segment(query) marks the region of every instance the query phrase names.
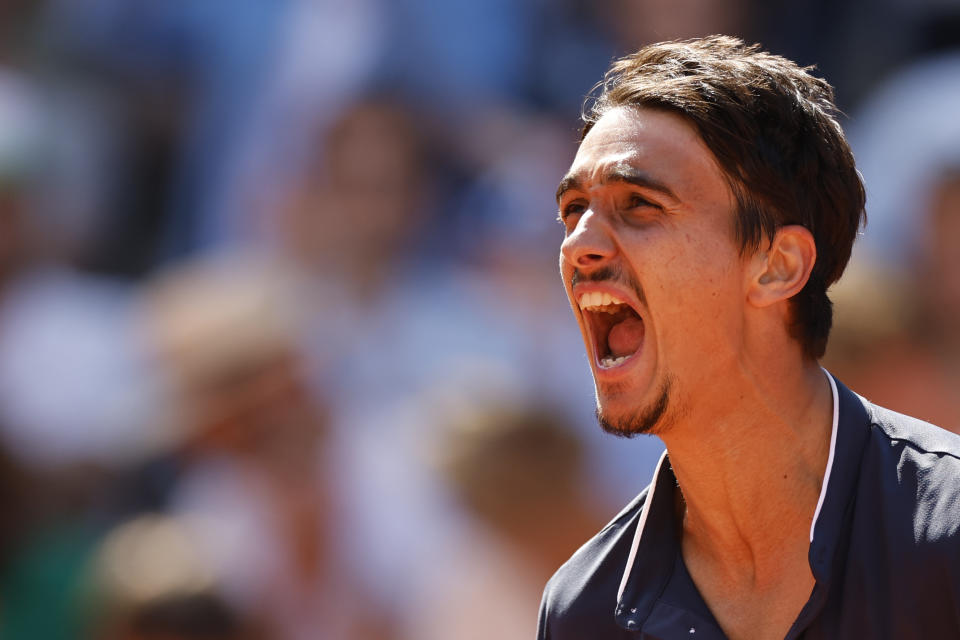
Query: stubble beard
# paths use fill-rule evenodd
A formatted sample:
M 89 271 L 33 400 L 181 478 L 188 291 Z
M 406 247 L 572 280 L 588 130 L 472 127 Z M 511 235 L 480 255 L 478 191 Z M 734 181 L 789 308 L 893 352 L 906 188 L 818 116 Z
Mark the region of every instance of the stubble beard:
M 668 427 L 668 420 L 667 411 L 671 404 L 672 379 L 668 377 L 660 387 L 656 398 L 653 402 L 631 414 L 615 417 L 609 416 L 604 413 L 598 398 L 596 413 L 597 420 L 603 431 L 619 437 L 632 438 L 638 435 L 661 435 Z

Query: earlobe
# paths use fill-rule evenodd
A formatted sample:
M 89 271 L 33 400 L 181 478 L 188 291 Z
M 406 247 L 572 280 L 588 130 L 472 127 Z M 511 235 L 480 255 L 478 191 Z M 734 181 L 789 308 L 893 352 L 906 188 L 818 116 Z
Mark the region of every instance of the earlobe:
M 807 228 L 797 225 L 789 225 L 779 229 L 771 241 L 767 250 L 759 253 L 755 261 L 757 267 L 748 290 L 748 301 L 756 307 L 765 307 L 790 298 L 801 291 L 808 280 L 816 259 L 816 246 L 812 234 Z

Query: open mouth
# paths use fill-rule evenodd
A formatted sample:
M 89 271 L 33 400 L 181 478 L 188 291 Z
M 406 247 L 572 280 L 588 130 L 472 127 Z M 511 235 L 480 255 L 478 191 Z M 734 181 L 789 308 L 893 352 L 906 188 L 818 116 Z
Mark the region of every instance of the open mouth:
M 578 303 L 593 339 L 598 366 L 605 369 L 615 368 L 623 365 L 639 352 L 643 344 L 645 329 L 643 320 L 630 305 L 615 295 L 607 292 L 592 291 L 581 294 L 578 298 Z

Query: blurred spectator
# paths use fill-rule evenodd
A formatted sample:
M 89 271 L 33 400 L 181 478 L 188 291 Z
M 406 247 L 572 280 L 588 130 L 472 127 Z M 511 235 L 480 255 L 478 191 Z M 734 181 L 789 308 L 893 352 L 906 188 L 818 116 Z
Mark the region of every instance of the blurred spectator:
M 266 640 L 255 621 L 230 608 L 217 593 L 213 572 L 192 539 L 190 529 L 176 519 L 155 515 L 145 515 L 118 526 L 106 537 L 90 570 L 91 596 L 100 614 L 91 631 L 93 640 Z
M 258 243 L 264 211 L 275 212 L 291 178 L 313 161 L 336 117 L 365 91 L 381 89 L 372 80 L 377 64 L 392 54 L 386 47 L 387 19 L 384 0 L 285 0 L 273 6 L 285 6 L 278 19 L 272 56 L 264 62 L 260 89 L 248 92 L 249 108 L 231 127 L 231 153 L 224 154 L 223 178 L 208 186 L 211 196 L 197 230 L 202 244 L 213 246 Z
M 423 588 L 413 606 L 410 637 L 425 640 L 453 638 L 460 640 L 518 640 L 529 638 L 536 626 L 537 609 L 544 583 L 561 563 L 600 526 L 608 514 L 599 513 L 596 502 L 590 499 L 584 446 L 562 414 L 549 406 L 531 406 L 461 407 L 438 446 L 437 457 L 449 489 L 468 517 L 468 525 L 435 551 L 436 562 L 424 567 Z
M 271 220 L 274 210 L 263 211 L 263 224 L 281 225 L 273 230 L 287 258 L 312 276 L 316 285 L 331 284 L 341 287 L 347 303 L 375 299 L 393 276 L 403 269 L 408 250 L 417 242 L 431 213 L 428 200 L 425 149 L 414 120 L 403 104 L 389 97 L 371 96 L 349 106 L 325 134 L 322 145 L 313 150 L 309 163 L 291 186 L 279 220 Z
M 305 324 L 303 337 L 315 392 L 330 401 L 331 445 L 340 463 L 329 470 L 337 477 L 344 509 L 353 528 L 349 545 L 363 581 L 377 589 L 377 597 L 399 611 L 405 598 L 404 582 L 429 549 L 438 517 L 429 505 L 431 489 L 415 453 L 424 439 L 422 424 L 402 420 L 398 414 L 435 375 L 434 360 L 451 354 L 432 339 L 439 319 L 431 313 L 448 311 L 436 298 L 448 294 L 432 284 L 438 275 L 424 236 L 425 222 L 432 217 L 424 142 L 407 108 L 395 99 L 374 96 L 348 106 L 335 121 L 301 173 L 290 182 L 277 218 L 264 218 L 276 253 L 295 273 L 295 296 Z M 410 313 L 416 300 L 427 323 Z M 422 338 L 432 341 L 434 349 L 421 342 Z M 384 534 L 392 544 L 382 545 Z
M 182 468 L 169 500 L 170 512 L 183 520 L 191 538 L 214 571 L 225 598 L 234 608 L 263 622 L 268 637 L 285 640 L 325 637 L 340 639 L 390 637 L 385 611 L 371 602 L 352 572 L 352 559 L 338 551 L 347 533 L 338 514 L 338 480 L 327 443 L 327 414 L 307 388 L 297 343 L 297 317 L 284 272 L 262 261 L 236 256 L 211 256 L 160 275 L 147 289 L 147 318 L 161 364 L 171 373 L 179 401 L 182 430 Z

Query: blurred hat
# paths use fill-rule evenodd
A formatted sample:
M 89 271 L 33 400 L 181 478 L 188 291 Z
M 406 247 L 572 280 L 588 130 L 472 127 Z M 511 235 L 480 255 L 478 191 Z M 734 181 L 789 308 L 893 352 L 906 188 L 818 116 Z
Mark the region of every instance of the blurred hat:
M 202 551 L 195 542 L 191 529 L 184 523 L 173 517 L 156 514 L 147 514 L 117 526 L 105 539 L 94 563 L 94 578 L 96 584 L 113 603 L 126 606 L 157 600 L 175 595 L 199 593 L 213 589 L 216 583 L 215 571 L 204 558 Z
M 192 388 L 253 368 L 295 348 L 297 331 L 296 314 L 290 280 L 282 268 L 261 256 L 226 253 L 206 255 L 174 266 L 156 277 L 146 289 L 146 322 L 156 354 L 181 387 Z

